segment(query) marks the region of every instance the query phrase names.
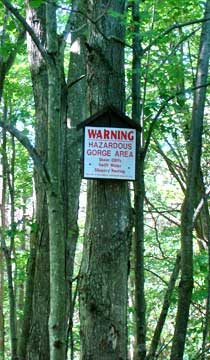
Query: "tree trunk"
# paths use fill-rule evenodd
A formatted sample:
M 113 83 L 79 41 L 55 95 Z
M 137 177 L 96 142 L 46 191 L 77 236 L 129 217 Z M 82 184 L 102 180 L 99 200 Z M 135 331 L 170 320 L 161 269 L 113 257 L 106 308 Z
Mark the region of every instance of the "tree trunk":
M 47 43 L 47 51 L 49 58 L 47 66 L 48 74 L 48 155 L 49 183 L 47 187 L 48 218 L 49 226 L 50 250 L 50 306 L 49 329 L 50 355 L 50 360 L 65 360 L 66 350 L 66 288 L 65 265 L 65 245 L 64 222 L 64 210 L 62 194 L 62 162 L 63 156 L 62 152 L 61 135 L 62 126 L 61 122 L 62 118 L 61 107 L 61 98 L 63 78 L 62 67 L 63 60 L 62 55 L 62 49 L 59 44 L 57 32 L 56 9 L 56 2 L 53 0 L 46 4 L 46 21 Z
M 142 141 L 140 139 L 140 134 L 137 137 L 137 150 L 136 180 L 134 183 L 134 205 L 135 231 L 134 235 L 135 279 L 135 316 L 136 334 L 134 360 L 144 360 L 146 355 L 146 321 L 145 316 L 146 311 L 144 291 L 144 203 L 145 195 L 144 172 L 144 155 L 142 151 L 143 145 Z M 133 120 L 140 124 L 141 114 L 141 99 L 140 78 L 139 73 L 141 66 L 142 54 L 140 28 L 140 1 L 137 1 L 132 4 L 132 19 L 135 25 L 135 30 L 133 34 L 133 50 L 132 73 L 132 116 Z
M 73 335 L 72 331 L 73 323 L 73 306 L 72 281 L 74 266 L 74 260 L 77 241 L 79 233 L 79 229 L 77 221 L 78 217 L 80 189 L 81 180 L 82 136 L 82 131 L 77 131 L 76 126 L 87 117 L 86 61 L 86 51 L 85 44 L 86 38 L 85 34 L 87 30 L 86 18 L 77 12 L 80 11 L 86 14 L 86 0 L 72 0 L 72 6 L 73 12 L 71 16 L 72 29 L 71 40 L 70 61 L 67 85 L 68 85 L 67 102 L 68 102 L 67 113 L 67 118 L 65 130 L 66 137 L 65 142 L 65 152 L 64 177 L 63 181 L 65 186 L 64 190 L 65 214 L 65 232 L 67 241 L 66 246 L 66 265 L 69 293 L 68 304 L 69 302 L 68 314 L 69 318 L 68 333 L 72 345 L 73 339 Z
M 151 343 L 149 352 L 147 356 L 146 355 L 146 360 L 155 360 L 156 358 L 156 354 L 164 324 L 167 316 L 170 304 L 171 298 L 175 285 L 177 279 L 179 274 L 180 268 L 180 261 L 181 259 L 180 254 L 178 254 L 176 260 L 173 271 L 170 278 L 169 282 L 168 287 L 165 294 L 162 308 L 154 333 Z
M 103 181 L 95 181 L 90 184 L 88 192 L 88 202 L 86 226 L 84 252 L 81 274 L 80 287 L 80 308 L 81 330 L 81 359 L 99 359 L 103 360 L 126 359 L 127 347 L 127 331 L 126 327 L 127 301 L 127 283 L 129 254 L 131 231 L 131 218 L 129 197 L 125 195 L 127 188 L 127 184 L 114 182 L 105 183 Z
M 193 219 L 194 209 L 196 205 L 197 175 L 199 173 L 200 165 L 202 140 L 203 122 L 206 88 L 202 87 L 195 91 L 191 125 L 191 133 L 189 153 L 189 160 L 187 174 L 187 187 L 182 211 L 181 222 L 181 279 L 179 287 L 179 295 L 178 306 L 175 329 L 171 353 L 171 360 L 180 360 L 183 358 L 189 311 L 193 286 L 193 246 L 192 242 L 193 238 Z M 202 28 L 200 47 L 197 71 L 196 85 L 197 87 L 205 84 L 207 80 L 210 49 L 210 28 L 208 22 L 204 22 Z M 205 17 L 208 18 L 210 15 L 210 0 L 207 0 L 206 5 Z
M 4 324 L 4 259 L 3 252 L 4 251 L 0 250 L 0 360 L 4 360 L 4 335 L 5 331 Z
M 4 280 L 5 274 L 4 276 L 5 271 L 5 267 L 4 254 L 2 247 L 2 242 L 1 240 L 0 247 L 0 360 L 4 360 L 5 356 L 4 357 L 5 345 L 5 329 L 4 324 L 5 326 L 4 319 Z M 1 205 L 0 218 L 0 226 L 1 230 L 0 233 L 1 237 L 3 236 L 4 220 L 3 206 L 4 198 L 3 185 L 1 181 L 0 194 Z M 2 156 L 2 152 L 1 154 L 0 177 L 3 179 L 3 175 Z M 2 144 L 2 140 L 1 138 L 1 142 Z
M 23 318 L 20 330 L 20 334 L 18 344 L 18 358 L 19 360 L 23 360 L 27 358 L 27 347 L 28 337 L 30 333 L 30 330 L 32 322 L 33 300 L 33 295 L 35 286 L 34 285 L 35 262 L 36 256 L 36 252 L 34 246 L 35 245 L 32 245 L 30 250 L 30 254 L 28 262 L 27 271 L 27 277 L 26 284 L 25 297 L 23 313 Z M 29 359 L 33 358 L 32 357 L 30 352 Z M 42 355 L 40 351 L 40 359 Z M 37 338 L 34 338 L 35 343 Z
M 49 301 L 49 245 L 48 222 L 48 209 L 52 209 L 49 215 L 50 232 L 51 236 L 61 237 L 57 244 L 59 255 L 63 256 L 62 251 L 64 251 L 66 260 L 61 262 L 57 269 L 57 277 L 61 276 L 59 283 L 66 287 L 65 292 L 68 299 L 62 298 L 63 310 L 68 311 L 62 324 L 65 337 L 62 333 L 61 347 L 66 350 L 66 328 L 71 311 L 65 307 L 65 302 L 70 305 L 69 298 L 71 291 L 71 282 L 73 271 L 74 255 L 78 233 L 77 220 L 79 199 L 80 181 L 79 162 L 81 150 L 81 144 L 78 140 L 78 134 L 75 128 L 77 123 L 84 115 L 85 110 L 84 81 L 74 82 L 83 73 L 84 61 L 83 54 L 84 40 L 80 39 L 81 32 L 76 31 L 72 38 L 78 37 L 81 41 L 81 54 L 73 54 L 70 65 L 67 88 L 64 78 L 62 42 L 57 35 L 55 6 L 49 3 L 47 17 L 44 5 L 37 10 L 27 7 L 28 21 L 42 44 L 46 47 L 46 31 L 47 35 L 50 60 L 46 65 L 35 44 L 28 38 L 29 62 L 32 76 L 36 111 L 36 150 L 45 162 L 47 162 L 50 173 L 51 182 L 46 195 L 46 188 L 41 177 L 35 171 L 35 179 L 37 199 L 37 213 L 38 235 L 36 249 L 36 266 L 34 284 L 34 318 L 30 340 L 30 348 L 31 358 L 41 357 L 45 359 L 49 358 L 48 331 Z M 71 22 L 75 28 L 81 25 L 81 18 L 77 14 Z M 55 261 L 59 264 L 59 258 L 53 250 L 51 241 L 51 264 Z M 50 289 L 57 295 L 62 297 L 63 293 L 52 290 L 56 279 L 52 280 L 53 284 Z M 80 7 L 83 3 L 75 0 L 73 6 Z M 51 346 L 51 350 L 59 345 L 59 339 L 54 339 L 56 346 Z M 56 276 L 55 268 L 53 264 L 51 276 Z M 57 308 L 57 315 L 51 313 L 51 318 L 61 314 Z M 51 306 L 55 307 L 55 302 L 51 296 Z M 38 356 L 37 350 L 40 346 L 42 350 Z M 45 312 L 37 310 L 41 307 Z M 67 95 L 69 106 L 67 110 Z M 65 245 L 60 239 L 65 239 Z M 43 294 L 42 288 L 47 289 Z M 37 327 L 33 326 L 35 320 Z M 48 207 L 46 202 L 48 196 Z M 59 220 L 60 225 L 56 224 Z M 38 313 L 40 314 L 40 322 Z
M 127 286 L 128 268 L 132 223 L 131 209 L 127 181 L 96 180 L 88 183 L 88 196 L 87 215 L 85 229 L 85 240 L 80 282 L 79 286 L 81 331 L 81 359 L 110 360 L 127 359 Z M 99 19 L 96 24 L 90 23 L 90 36 L 87 40 L 88 58 L 88 67 L 87 71 L 89 92 L 90 113 L 92 114 L 110 103 L 124 111 L 124 52 L 123 43 L 125 30 L 119 18 L 115 18 L 107 14 L 107 10 L 102 1 L 94 1 L 88 4 L 88 12 L 92 19 Z M 125 1 L 111 1 L 109 8 L 122 15 L 125 10 Z
M 6 132 L 7 131 L 3 130 L 2 155 L 2 162 L 3 172 L 2 170 L 3 180 L 2 193 L 1 210 L 2 228 L 4 232 L 6 229 L 6 203 L 7 185 L 8 182 L 9 186 L 10 193 L 11 213 L 11 223 L 10 221 L 11 232 L 9 240 L 10 241 L 8 246 L 6 242 L 6 237 L 3 231 L 1 237 L 1 245 L 4 253 L 6 268 L 8 286 L 9 300 L 9 318 L 10 330 L 11 352 L 11 356 L 12 360 L 17 360 L 17 334 L 16 301 L 14 287 L 13 279 L 12 262 L 12 256 L 14 248 L 14 192 L 14 184 L 12 180 L 13 177 L 8 168 L 7 149 L 7 141 Z M 7 115 L 7 109 L 5 106 L 4 114 L 5 119 Z M 14 151 L 12 154 L 12 162 L 14 155 Z
M 204 209 L 206 214 L 208 229 L 208 287 L 206 303 L 206 315 L 204 323 L 203 335 L 202 352 L 201 360 L 207 360 L 210 334 L 210 216 L 207 199 L 205 197 L 204 202 Z
M 27 314 L 24 315 L 26 323 L 23 323 L 23 331 L 28 342 L 27 349 L 23 349 L 23 344 L 20 344 L 21 351 L 19 355 L 21 360 L 25 358 L 26 352 L 29 360 L 50 360 L 48 327 L 49 309 L 50 295 L 49 266 L 49 241 L 48 218 L 48 213 L 45 187 L 42 179 L 35 169 L 36 210 L 35 216 L 37 225 L 37 230 L 35 234 L 35 265 L 35 270 L 31 271 L 33 267 L 29 266 L 28 273 L 28 280 L 31 279 L 30 286 L 34 283 L 33 295 L 30 332 L 27 324 L 29 320 Z M 48 100 L 47 96 L 48 80 L 46 65 L 36 46 L 28 34 L 27 39 L 28 56 L 33 86 L 36 116 L 35 131 L 35 144 L 37 153 L 41 156 L 45 163 L 47 160 L 47 146 L 48 142 L 47 125 L 47 112 Z M 27 21 L 39 39 L 43 46 L 46 46 L 46 33 L 45 6 L 35 9 L 30 8 L 27 0 L 26 5 Z M 26 300 L 25 308 L 30 310 L 30 295 Z M 34 253 L 33 247 L 31 250 Z

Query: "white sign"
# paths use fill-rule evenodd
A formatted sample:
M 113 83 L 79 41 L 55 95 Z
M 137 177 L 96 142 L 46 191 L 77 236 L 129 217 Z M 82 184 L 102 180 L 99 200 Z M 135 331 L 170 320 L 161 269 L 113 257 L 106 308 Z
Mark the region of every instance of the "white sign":
M 86 127 L 85 128 L 84 158 L 84 178 L 96 178 L 130 180 L 135 180 L 136 149 L 136 130 L 127 128 L 97 127 Z

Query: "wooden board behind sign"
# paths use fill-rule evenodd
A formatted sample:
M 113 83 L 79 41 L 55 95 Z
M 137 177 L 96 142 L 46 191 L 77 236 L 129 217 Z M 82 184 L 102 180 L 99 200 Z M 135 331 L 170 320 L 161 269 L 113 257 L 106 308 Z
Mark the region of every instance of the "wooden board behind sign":
M 126 128 L 103 127 L 85 126 L 84 143 L 84 178 L 99 179 L 135 180 L 136 156 L 136 129 Z

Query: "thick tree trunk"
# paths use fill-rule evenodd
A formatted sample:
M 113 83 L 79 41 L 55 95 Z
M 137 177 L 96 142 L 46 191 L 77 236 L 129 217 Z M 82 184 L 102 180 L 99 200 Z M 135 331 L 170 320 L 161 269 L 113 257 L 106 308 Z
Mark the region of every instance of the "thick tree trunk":
M 81 345 L 81 359 L 110 360 L 127 359 L 127 285 L 129 254 L 131 237 L 132 219 L 128 187 L 126 182 L 95 180 L 88 183 L 88 197 L 87 214 L 85 230 L 85 241 L 79 289 L 80 295 Z M 119 18 L 115 18 L 107 14 L 107 10 L 102 1 L 93 1 L 87 5 L 91 19 L 99 19 L 96 24 L 90 23 L 90 36 L 87 40 L 88 58 L 88 78 L 90 113 L 92 114 L 106 105 L 113 104 L 121 110 L 124 109 L 124 54 L 123 43 L 125 30 Z M 125 1 L 110 1 L 110 8 L 121 15 L 125 9 Z M 105 12 L 104 16 L 100 16 Z
M 94 181 L 89 187 L 84 253 L 81 275 L 80 286 L 80 308 L 81 330 L 81 359 L 109 360 L 126 359 L 127 355 L 127 331 L 126 327 L 127 323 L 126 317 L 127 311 L 127 284 L 129 253 L 131 233 L 131 220 L 130 203 L 127 191 L 127 183 L 122 183 L 112 182 Z
M 183 357 L 188 319 L 193 286 L 193 246 L 192 242 L 193 238 L 193 219 L 194 209 L 196 205 L 197 186 L 197 174 L 199 173 L 200 165 L 202 140 L 203 122 L 206 88 L 202 87 L 195 91 L 191 125 L 191 133 L 189 153 L 189 161 L 187 173 L 187 186 L 185 198 L 182 211 L 181 224 L 181 279 L 179 289 L 179 294 L 178 309 L 176 319 L 175 331 L 173 341 L 171 353 L 171 360 L 181 360 Z M 200 47 L 197 72 L 196 85 L 198 87 L 205 84 L 207 80 L 210 51 L 210 29 L 209 22 L 205 22 L 202 27 L 202 31 L 200 43 Z M 209 19 L 210 13 L 210 0 L 207 0 L 206 7 L 205 17 Z

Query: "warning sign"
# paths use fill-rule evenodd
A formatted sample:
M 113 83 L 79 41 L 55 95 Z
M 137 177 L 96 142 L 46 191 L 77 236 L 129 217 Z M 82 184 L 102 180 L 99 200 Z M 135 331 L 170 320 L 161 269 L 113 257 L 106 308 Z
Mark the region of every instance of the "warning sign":
M 84 154 L 84 178 L 96 178 L 130 180 L 135 180 L 136 149 L 136 130 L 127 128 L 99 127 L 86 126 L 85 129 Z

